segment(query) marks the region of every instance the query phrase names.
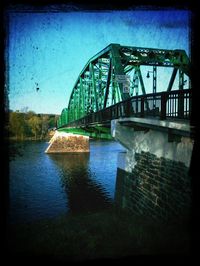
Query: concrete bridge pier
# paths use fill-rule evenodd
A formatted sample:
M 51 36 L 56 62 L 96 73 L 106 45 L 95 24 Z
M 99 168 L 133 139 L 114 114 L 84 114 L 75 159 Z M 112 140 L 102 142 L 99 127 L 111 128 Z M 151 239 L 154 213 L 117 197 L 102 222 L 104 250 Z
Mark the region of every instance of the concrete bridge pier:
M 124 146 L 128 150 L 124 153 L 120 153 L 118 159 L 118 165 L 115 201 L 120 207 L 125 208 L 136 214 L 143 215 L 158 220 L 167 220 L 189 218 L 191 213 L 191 199 L 192 195 L 191 182 L 191 178 L 189 174 L 189 170 L 193 147 L 193 140 L 191 137 L 191 129 L 188 123 L 172 122 L 164 121 L 153 119 L 137 118 L 124 118 L 112 120 L 111 127 L 112 136 Z
M 54 135 L 49 142 L 49 145 L 45 151 L 45 153 L 61 153 L 80 152 L 89 152 L 89 137 L 70 133 L 56 131 Z

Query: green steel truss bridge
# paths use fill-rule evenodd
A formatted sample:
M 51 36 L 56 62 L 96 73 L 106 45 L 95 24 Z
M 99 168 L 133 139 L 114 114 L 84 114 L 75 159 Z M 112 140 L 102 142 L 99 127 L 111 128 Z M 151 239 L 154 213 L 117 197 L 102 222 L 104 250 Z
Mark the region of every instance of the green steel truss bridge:
M 57 130 L 96 137 L 109 138 L 111 120 L 126 117 L 149 117 L 157 119 L 189 120 L 191 116 L 191 101 L 192 97 L 191 90 L 191 85 L 190 60 L 184 50 L 171 50 L 148 48 L 138 47 L 122 46 L 118 44 L 111 44 L 91 58 L 86 64 L 77 79 L 73 88 L 69 101 L 68 107 L 63 109 L 61 114 L 57 122 Z

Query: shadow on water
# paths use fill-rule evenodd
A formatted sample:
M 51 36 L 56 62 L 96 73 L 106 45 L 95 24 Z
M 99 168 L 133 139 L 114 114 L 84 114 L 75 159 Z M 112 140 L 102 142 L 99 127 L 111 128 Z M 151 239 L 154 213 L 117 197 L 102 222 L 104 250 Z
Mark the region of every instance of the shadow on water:
M 21 158 L 23 155 L 24 142 L 20 142 L 16 141 L 12 140 L 14 141 L 9 141 L 8 144 L 9 157 L 9 161 L 16 160 L 14 159 L 20 156 Z
M 11 163 L 11 187 L 13 206 L 14 218 L 18 216 L 25 221 L 27 215 L 32 219 L 27 219 L 28 223 L 11 224 L 8 233 L 8 249 L 11 255 L 7 259 L 16 255 L 25 255 L 33 257 L 38 255 L 45 259 L 57 259 L 63 261 L 67 260 L 78 261 L 100 258 L 123 258 L 127 256 L 142 255 L 188 254 L 190 250 L 190 236 L 184 225 L 165 223 L 155 222 L 142 215 L 136 215 L 124 209 L 128 200 L 127 196 L 130 191 L 126 176 L 121 172 L 117 170 L 117 175 L 109 176 L 109 170 L 114 173 L 113 166 L 117 167 L 116 152 L 116 145 L 112 143 L 98 142 L 93 142 L 89 153 L 57 154 L 43 154 L 47 144 L 34 142 L 21 145 L 23 153 L 22 157 L 17 157 Z M 106 178 L 115 183 L 114 200 L 109 195 L 109 183 Z M 44 217 L 45 219 L 38 222 L 32 218 Z M 63 214 L 55 219 L 47 219 L 55 216 L 59 213 Z M 30 204 L 31 208 L 24 208 L 23 204 Z M 63 215 L 66 211 L 67 204 L 67 214 L 73 215 Z
M 95 173 L 91 171 L 89 164 L 90 153 L 68 153 L 66 154 L 50 154 L 48 155 L 58 166 L 61 172 L 61 183 L 65 190 L 68 199 L 68 203 L 69 213 L 84 213 L 93 212 L 101 210 L 110 208 L 112 205 L 111 199 L 107 195 L 105 190 L 101 184 L 99 184 L 95 177 Z

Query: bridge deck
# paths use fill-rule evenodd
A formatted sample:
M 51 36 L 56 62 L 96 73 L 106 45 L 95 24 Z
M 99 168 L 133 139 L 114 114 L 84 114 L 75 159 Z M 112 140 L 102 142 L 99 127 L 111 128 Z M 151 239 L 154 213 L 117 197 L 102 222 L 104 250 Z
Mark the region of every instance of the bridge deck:
M 186 90 L 180 90 L 168 92 L 162 92 L 154 94 L 148 94 L 139 96 L 135 96 L 111 106 L 101 110 L 97 112 L 91 113 L 86 116 L 74 121 L 64 125 L 59 128 L 66 127 L 70 128 L 77 127 L 90 127 L 99 126 L 110 127 L 110 121 L 116 119 L 128 117 L 143 118 L 154 119 L 154 121 L 159 120 L 167 120 L 179 122 L 184 123 L 190 120 L 191 114 L 191 104 L 192 92 L 190 88 Z

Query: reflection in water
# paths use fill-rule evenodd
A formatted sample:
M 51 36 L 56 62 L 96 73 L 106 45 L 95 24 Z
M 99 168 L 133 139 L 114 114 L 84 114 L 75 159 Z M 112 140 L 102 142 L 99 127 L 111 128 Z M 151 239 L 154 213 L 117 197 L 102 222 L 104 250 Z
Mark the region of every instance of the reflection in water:
M 117 157 L 119 152 L 123 150 L 122 146 L 114 141 L 90 140 L 90 153 L 64 154 L 54 154 L 48 155 L 44 153 L 48 145 L 48 142 L 38 141 L 10 142 L 9 147 L 12 152 L 9 163 L 9 221 L 13 223 L 28 222 L 34 221 L 39 219 L 55 217 L 61 214 L 72 212 L 96 211 L 108 208 L 113 204 L 115 191 L 115 186 L 117 167 Z
M 61 178 L 62 185 L 65 189 L 68 199 L 68 203 L 69 212 L 75 213 L 86 212 L 90 212 L 99 210 L 111 207 L 111 200 L 107 194 L 106 191 L 100 183 L 97 183 L 97 179 L 95 177 L 95 173 L 90 170 L 89 163 L 90 153 L 70 153 L 68 154 L 51 154 L 47 155 L 59 166 L 59 168 L 62 172 L 60 176 Z
M 14 223 L 28 222 L 49 217 L 55 217 L 61 213 L 66 212 L 66 194 L 63 190 L 60 185 L 59 171 L 52 161 L 43 153 L 49 143 L 38 141 L 25 141 L 23 142 L 14 142 L 10 143 L 10 149 L 20 151 L 20 154 L 15 152 L 15 156 L 10 159 L 9 166 L 9 207 L 8 216 L 9 222 Z
M 8 144 L 9 157 L 9 161 L 15 160 L 18 157 L 22 157 L 23 155 L 24 148 L 25 148 L 27 143 L 28 142 L 24 141 L 19 142 L 14 140 L 10 140 Z

